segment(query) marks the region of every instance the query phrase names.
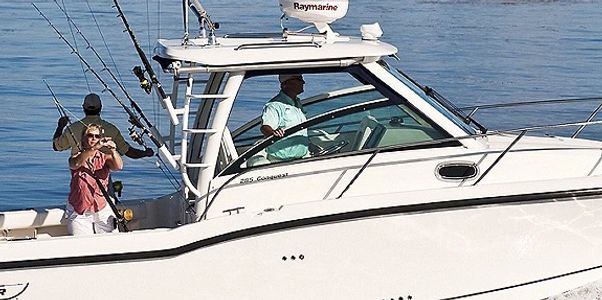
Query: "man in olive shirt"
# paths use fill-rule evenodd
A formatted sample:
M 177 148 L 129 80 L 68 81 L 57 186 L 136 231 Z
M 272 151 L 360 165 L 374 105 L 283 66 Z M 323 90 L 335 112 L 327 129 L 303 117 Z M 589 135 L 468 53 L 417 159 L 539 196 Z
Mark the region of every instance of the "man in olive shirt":
M 130 158 L 136 159 L 146 157 L 150 157 L 154 155 L 153 149 L 147 148 L 143 150 L 132 147 L 127 143 L 116 126 L 100 118 L 100 114 L 102 107 L 102 103 L 100 97 L 96 94 L 92 93 L 87 95 L 84 99 L 82 107 L 86 116 L 82 119 L 75 122 L 69 126 L 75 137 L 79 139 L 85 127 L 89 124 L 100 124 L 104 129 L 104 137 L 110 137 L 115 144 L 120 155 L 124 155 Z M 57 127 L 53 136 L 53 149 L 56 151 L 63 151 L 71 148 L 72 155 L 79 151 L 77 144 L 81 144 L 81 140 L 75 140 L 71 134 L 69 129 L 64 130 L 68 123 L 68 116 L 59 118 Z
M 280 93 L 266 103 L 263 110 L 261 131 L 266 137 L 273 135 L 279 137 L 283 137 L 286 129 L 299 124 L 306 120 L 300 100 L 297 96 L 302 93 L 305 82 L 301 74 L 284 74 L 279 76 L 281 88 Z M 268 159 L 273 160 L 289 160 L 303 157 L 308 154 L 308 147 L 309 141 L 307 135 L 307 130 L 303 129 L 294 133 L 266 148 Z

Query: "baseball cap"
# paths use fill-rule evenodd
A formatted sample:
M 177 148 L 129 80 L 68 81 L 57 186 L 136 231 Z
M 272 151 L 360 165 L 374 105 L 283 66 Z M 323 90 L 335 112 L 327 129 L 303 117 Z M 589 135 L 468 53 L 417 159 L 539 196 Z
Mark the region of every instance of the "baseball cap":
M 94 110 L 98 109 L 102 107 L 101 99 L 100 98 L 97 94 L 91 93 L 84 97 L 83 105 L 82 105 L 84 109 L 90 110 Z
M 281 74 L 280 73 L 279 78 L 280 83 L 283 83 L 289 80 L 293 79 L 297 79 L 303 80 L 303 78 L 301 74 Z

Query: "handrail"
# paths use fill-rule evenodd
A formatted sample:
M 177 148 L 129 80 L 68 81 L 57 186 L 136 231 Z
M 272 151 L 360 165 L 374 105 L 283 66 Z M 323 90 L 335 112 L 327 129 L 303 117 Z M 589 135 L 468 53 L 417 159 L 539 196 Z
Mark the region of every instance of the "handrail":
M 459 109 L 464 111 L 471 110 L 471 111 L 476 109 L 478 110 L 494 108 L 512 107 L 517 106 L 522 106 L 543 104 L 566 103 L 577 102 L 598 101 L 602 101 L 602 97 L 586 97 L 582 98 L 572 98 L 556 99 L 542 100 L 526 101 L 503 103 L 488 104 L 480 105 L 459 107 Z
M 332 67 L 344 68 L 356 64 L 361 61 L 361 58 L 344 58 L 342 59 L 338 59 L 314 61 L 294 62 L 285 62 L 263 63 L 252 64 L 215 66 L 209 65 L 199 65 L 184 67 L 180 67 L 176 70 L 171 70 L 175 75 L 182 74 L 209 73 L 234 72 L 243 71 L 247 72 L 270 69 L 278 70 L 287 69 L 327 68 Z
M 340 199 L 343 195 L 359 177 L 368 166 L 374 158 L 380 151 L 380 149 L 376 149 L 372 155 L 369 158 L 361 167 L 359 170 L 350 181 L 346 187 L 343 190 L 336 198 L 336 199 Z
M 523 130 L 509 145 L 497 158 L 482 174 L 473 184 L 473 186 L 477 185 L 501 160 L 510 150 L 527 132 L 527 130 Z
M 602 97 L 585 97 L 583 98 L 575 98 L 555 99 L 543 100 L 527 101 L 504 103 L 490 104 L 474 106 L 469 106 L 458 108 L 459 110 L 464 111 L 470 110 L 471 111 L 467 114 L 468 118 L 473 116 L 480 110 L 496 108 L 516 107 L 520 106 L 539 105 L 566 103 L 583 102 L 596 101 L 601 102 L 590 114 L 588 118 L 584 122 L 589 122 L 593 120 L 600 110 L 602 110 Z M 579 127 L 571 136 L 571 138 L 576 138 L 585 128 L 589 124 L 584 124 Z
M 588 122 L 594 119 L 595 117 L 602 108 L 602 103 L 598 105 L 598 106 L 590 115 L 586 120 Z M 575 131 L 571 137 L 571 138 L 575 138 L 587 125 L 582 125 Z
M 233 49 L 236 51 L 247 49 L 256 49 L 279 48 L 283 48 L 304 47 L 308 47 L 319 48 L 323 45 L 313 41 L 303 42 L 290 42 L 284 41 L 279 43 L 254 43 L 242 44 Z
M 598 125 L 602 124 L 602 120 L 597 121 L 583 122 L 561 123 L 556 124 L 526 127 L 504 130 L 492 130 L 485 133 L 472 134 L 463 136 L 439 139 L 432 140 L 406 144 L 402 145 L 395 145 L 383 148 L 381 149 L 398 148 L 400 147 L 405 148 L 413 148 L 421 146 L 426 146 L 440 144 L 450 142 L 458 141 L 468 139 L 473 139 L 496 135 L 509 134 L 517 132 L 528 131 L 537 131 L 547 129 L 556 128 L 560 128 L 576 126 L 587 125 Z

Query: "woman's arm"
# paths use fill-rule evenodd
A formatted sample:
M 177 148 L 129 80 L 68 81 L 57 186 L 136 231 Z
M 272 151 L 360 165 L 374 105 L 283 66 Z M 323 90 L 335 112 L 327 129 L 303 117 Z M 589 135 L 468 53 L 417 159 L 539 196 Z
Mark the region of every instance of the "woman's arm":
M 118 151 L 117 151 L 115 142 L 108 138 L 102 141 L 100 151 L 105 154 L 106 163 L 110 170 L 114 171 L 118 171 L 122 170 L 123 166 L 123 161 Z
M 119 171 L 123 169 L 123 161 L 120 154 L 118 153 L 116 149 L 112 148 L 114 149 L 111 149 L 110 153 L 105 153 L 107 166 L 113 171 Z
M 75 170 L 83 166 L 88 167 L 86 164 L 89 159 L 95 154 L 96 150 L 94 149 L 88 149 L 79 152 L 73 155 L 69 158 L 69 165 L 70 169 Z

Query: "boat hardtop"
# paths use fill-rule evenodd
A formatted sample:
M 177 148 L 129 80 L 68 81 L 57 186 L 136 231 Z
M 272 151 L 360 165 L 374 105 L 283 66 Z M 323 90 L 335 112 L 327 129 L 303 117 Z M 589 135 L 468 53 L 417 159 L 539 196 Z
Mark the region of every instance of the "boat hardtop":
M 271 38 L 253 37 L 244 38 L 233 35 L 217 38 L 219 44 L 213 45 L 209 44 L 208 39 L 190 39 L 188 44 L 182 45 L 181 39 L 168 40 L 164 39 L 159 39 L 155 51 L 157 56 L 173 60 L 194 62 L 198 67 L 228 67 L 233 71 L 238 65 L 241 70 L 248 70 L 251 65 L 306 62 L 313 61 L 330 61 L 334 64 L 338 62 L 338 65 L 372 61 L 397 53 L 397 49 L 393 46 L 382 41 L 366 40 L 356 37 L 338 37 L 330 41 L 323 37 L 289 35 L 285 40 L 280 33 L 280 36 Z

